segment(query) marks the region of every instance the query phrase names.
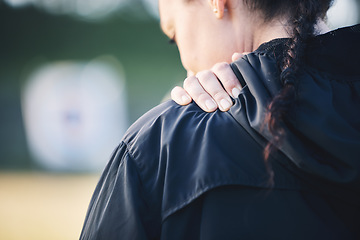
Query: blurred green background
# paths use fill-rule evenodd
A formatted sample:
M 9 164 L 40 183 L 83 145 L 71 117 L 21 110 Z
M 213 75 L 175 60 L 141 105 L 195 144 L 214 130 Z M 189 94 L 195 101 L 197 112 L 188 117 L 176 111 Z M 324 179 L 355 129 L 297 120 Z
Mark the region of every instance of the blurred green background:
M 0 3 L 0 27 L 1 31 L 0 46 L 0 140 L 0 151 L 1 155 L 0 164 L 0 169 L 26 169 L 39 167 L 30 159 L 26 144 L 20 102 L 20 95 L 21 85 L 29 74 L 36 66 L 47 62 L 68 60 L 77 61 L 88 61 L 103 55 L 110 55 L 116 58 L 122 64 L 126 78 L 126 83 L 128 110 L 128 120 L 130 124 L 146 111 L 160 102 L 167 92 L 175 83 L 183 80 L 186 74 L 181 65 L 176 46 L 168 44 L 168 39 L 161 33 L 158 20 L 151 17 L 138 1 L 136 17 L 129 12 L 96 21 L 63 14 L 52 14 L 38 8 L 31 6 L 19 8 L 12 8 L 4 3 Z
M 116 10 L 108 8 L 109 15 L 103 10 L 100 17 L 95 14 L 82 15 L 73 11 L 66 12 L 61 9 L 47 9 L 45 5 L 55 1 L 44 0 L 38 5 L 30 4 L 13 8 L 9 2 L 0 1 L 0 157 L 0 239 L 78 239 L 87 207 L 101 170 L 107 163 L 111 150 L 101 160 L 103 165 L 96 171 L 79 171 L 79 173 L 49 170 L 33 159 L 27 143 L 21 100 L 22 89 L 32 71 L 47 63 L 66 61 L 86 63 L 105 55 L 117 60 L 125 77 L 125 99 L 127 107 L 124 111 L 127 120 L 125 124 L 128 126 L 149 109 L 161 102 L 169 90 L 178 82 L 182 81 L 186 75 L 180 61 L 176 46 L 168 44 L 168 40 L 160 30 L 158 19 L 149 12 L 141 1 L 128 1 L 126 6 L 120 7 Z M 113 149 L 118 144 L 114 142 L 109 148 Z M 75 1 L 62 1 L 70 5 Z
M 87 63 L 102 56 L 110 56 L 117 61 L 118 70 L 125 76 L 125 94 L 121 97 L 127 107 L 122 112 L 127 120 L 125 124 L 127 127 L 146 111 L 161 102 L 175 84 L 180 82 L 187 76 L 181 64 L 176 46 L 168 44 L 168 40 L 160 30 L 157 14 L 156 0 L 31 0 L 0 0 L 0 157 L 0 239 L 75 239 L 79 236 L 88 203 L 102 168 L 108 160 L 106 155 L 102 160 L 101 167 L 94 171 L 69 171 L 48 169 L 35 161 L 27 142 L 24 120 L 24 112 L 21 100 L 24 86 L 33 72 L 44 64 L 65 61 Z M 360 0 L 338 0 L 338 9 L 330 11 L 329 18 L 331 29 L 359 22 L 359 14 Z

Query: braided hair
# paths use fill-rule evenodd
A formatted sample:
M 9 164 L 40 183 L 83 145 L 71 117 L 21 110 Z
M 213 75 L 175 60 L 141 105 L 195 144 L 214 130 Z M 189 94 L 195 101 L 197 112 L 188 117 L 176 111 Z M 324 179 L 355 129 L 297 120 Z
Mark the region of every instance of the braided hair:
M 279 148 L 285 135 L 285 131 L 283 127 L 284 120 L 287 115 L 294 104 L 296 100 L 296 86 L 302 69 L 304 53 L 307 46 L 307 40 L 314 35 L 315 25 L 319 19 L 323 19 L 334 0 L 247 0 L 243 0 L 250 10 L 259 10 L 264 16 L 266 22 L 278 16 L 287 16 L 289 20 L 288 24 L 291 26 L 290 34 L 292 37 L 287 44 L 285 54 L 279 63 L 281 71 L 280 77 L 283 87 L 279 93 L 273 98 L 269 105 L 265 120 L 268 129 L 273 138 L 269 141 L 264 150 L 264 157 L 268 173 L 270 174 L 269 185 L 274 186 L 273 178 L 274 174 L 269 163 L 269 156 Z

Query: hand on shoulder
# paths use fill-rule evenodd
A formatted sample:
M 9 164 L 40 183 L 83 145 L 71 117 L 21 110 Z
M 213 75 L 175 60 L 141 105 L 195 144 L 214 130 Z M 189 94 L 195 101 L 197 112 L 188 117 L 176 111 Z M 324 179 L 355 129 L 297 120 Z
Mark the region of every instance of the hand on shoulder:
M 230 97 L 236 98 L 240 93 L 241 87 L 240 83 L 236 77 L 229 64 L 225 62 L 214 64 L 210 70 L 206 70 L 199 72 L 195 75 L 190 73 L 184 81 L 183 87 L 176 86 L 171 92 L 171 97 L 178 105 L 188 105 L 193 99 L 198 106 L 207 112 L 213 112 L 218 108 L 222 111 L 228 111 L 233 104 Z M 248 53 L 234 53 L 232 57 L 232 61 L 235 61 Z

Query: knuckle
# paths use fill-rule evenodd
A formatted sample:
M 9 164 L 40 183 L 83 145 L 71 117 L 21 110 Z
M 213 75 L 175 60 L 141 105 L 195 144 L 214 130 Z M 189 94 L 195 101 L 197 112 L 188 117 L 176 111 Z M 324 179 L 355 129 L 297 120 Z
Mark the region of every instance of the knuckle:
M 222 99 L 228 99 L 228 94 L 223 91 L 219 91 L 215 93 L 214 92 L 213 98 L 218 102 Z
M 184 81 L 183 85 L 185 89 L 191 87 L 193 85 L 198 81 L 196 77 L 194 76 L 189 76 L 191 77 L 187 77 Z
M 229 69 L 229 64 L 226 62 L 221 62 L 219 63 L 218 63 L 213 66 L 213 70 L 216 71 L 223 71 L 227 69 L 228 67 Z
M 237 86 L 236 83 L 237 79 L 236 81 L 234 78 L 229 77 L 229 78 L 222 79 L 222 84 L 227 88 L 231 88 L 231 89 Z
M 199 94 L 196 98 L 197 99 L 193 99 L 197 102 L 205 102 L 207 98 L 208 100 L 209 96 L 207 93 L 203 92 Z
M 210 70 L 206 70 L 202 71 L 196 74 L 196 76 L 199 80 L 202 79 L 206 79 L 210 78 L 213 74 Z

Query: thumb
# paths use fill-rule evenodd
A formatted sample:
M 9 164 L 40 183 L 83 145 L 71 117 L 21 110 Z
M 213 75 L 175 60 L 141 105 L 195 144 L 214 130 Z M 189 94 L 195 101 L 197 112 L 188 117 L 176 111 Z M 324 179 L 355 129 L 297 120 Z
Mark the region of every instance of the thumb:
M 232 61 L 235 61 L 239 59 L 244 56 L 243 54 L 235 52 L 232 56 Z
M 247 54 L 249 54 L 249 52 L 245 52 L 241 53 L 235 52 L 232 56 L 232 61 L 235 61 L 241 58 Z

